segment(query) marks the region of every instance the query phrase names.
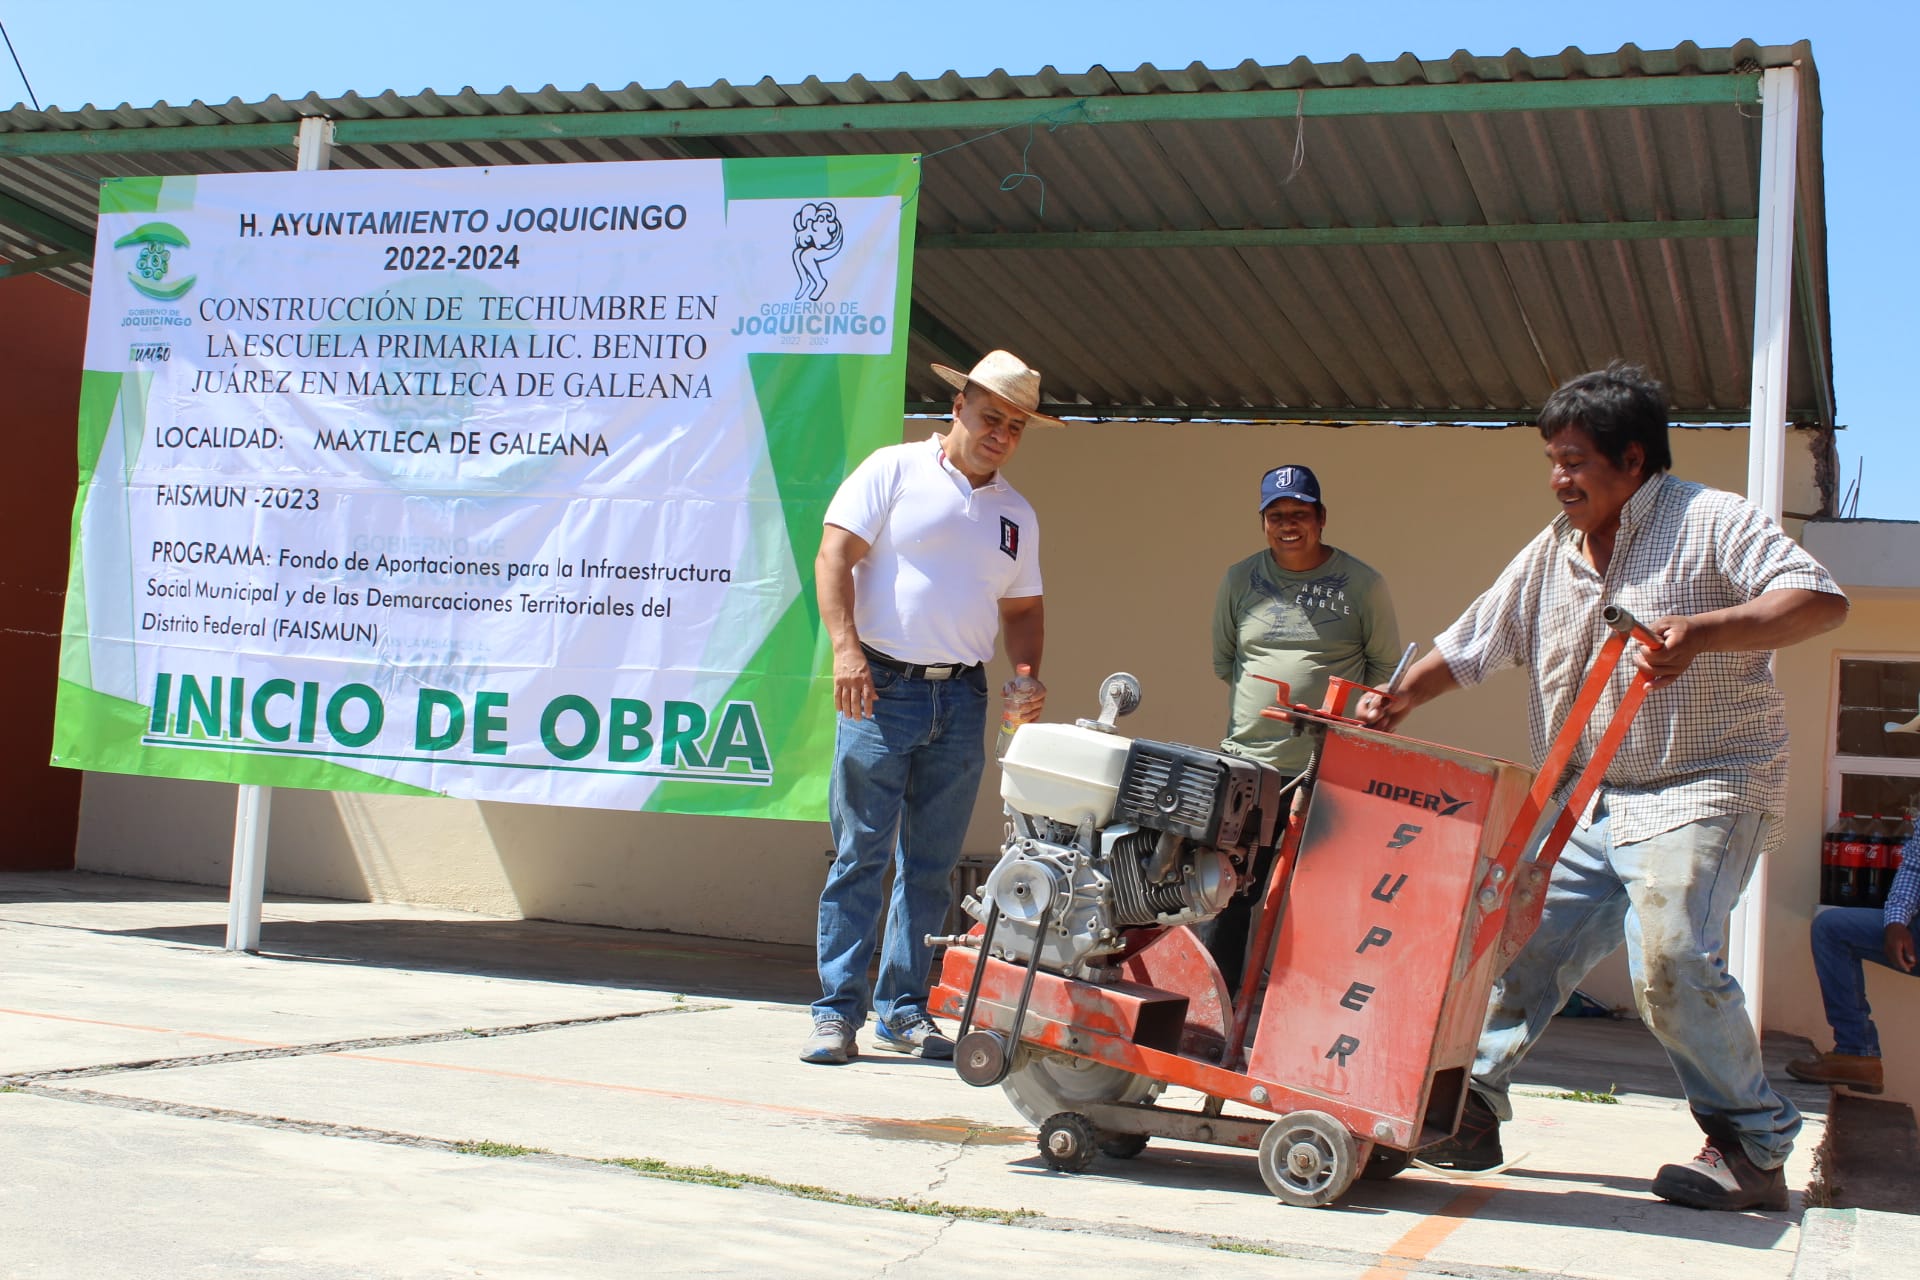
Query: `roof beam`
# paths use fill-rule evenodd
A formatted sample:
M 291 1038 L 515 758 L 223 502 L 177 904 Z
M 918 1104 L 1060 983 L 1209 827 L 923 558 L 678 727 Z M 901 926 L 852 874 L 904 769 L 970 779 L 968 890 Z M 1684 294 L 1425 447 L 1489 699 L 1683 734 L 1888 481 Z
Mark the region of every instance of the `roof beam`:
M 1800 202 L 1796 200 L 1795 219 L 1794 280 L 1793 289 L 1802 324 L 1802 336 L 1807 348 L 1808 366 L 1815 383 L 1814 391 L 1824 425 L 1831 429 L 1838 426 L 1833 394 L 1833 382 L 1827 356 L 1826 336 L 1815 297 L 1810 258 L 1810 246 L 1804 210 Z
M 1713 220 L 1392 227 L 1266 228 L 1147 231 L 1003 232 L 976 234 L 922 234 L 916 237 L 916 250 L 986 250 L 1272 248 L 1386 245 L 1750 238 L 1757 234 L 1757 218 L 1733 218 Z
M 154 126 L 0 133 L 0 155 L 90 155 L 274 148 L 294 149 L 300 122 L 296 121 L 265 124 Z
M 1092 97 L 1034 97 L 767 107 L 738 107 L 335 120 L 335 146 L 410 144 L 579 138 L 722 136 L 1001 128 L 1021 124 L 1136 124 L 1361 116 L 1753 104 L 1758 99 L 1758 75 L 1735 73 L 1545 81 L 1261 89 L 1215 92 L 1117 94 Z M 88 130 L 11 131 L 0 133 L 0 156 L 292 147 L 297 122 L 237 125 L 153 126 Z
M 59 253 L 33 258 L 0 263 L 0 279 L 39 273 L 85 261 L 89 256 L 87 252 L 79 250 L 68 250 Z
M 0 222 L 47 243 L 59 246 L 63 250 L 74 250 L 92 254 L 95 242 L 93 231 L 75 225 L 33 205 L 0 193 Z
M 919 338 L 935 348 L 956 367 L 969 370 L 978 362 L 982 354 L 956 333 L 928 308 L 918 301 L 910 301 L 909 337 Z
M 1055 417 L 1083 420 L 1207 421 L 1334 425 L 1368 423 L 1432 424 L 1489 427 L 1533 426 L 1539 415 L 1539 408 L 1478 409 L 1378 408 L 1323 406 L 1236 406 L 1106 405 L 1043 403 L 1039 411 Z M 1671 411 L 1667 417 L 1674 426 L 1713 426 L 1746 429 L 1750 426 L 1746 407 L 1721 410 Z M 908 400 L 904 410 L 910 416 L 945 416 L 951 409 L 946 402 Z M 1787 415 L 1789 426 L 1812 425 L 1813 414 L 1801 411 Z

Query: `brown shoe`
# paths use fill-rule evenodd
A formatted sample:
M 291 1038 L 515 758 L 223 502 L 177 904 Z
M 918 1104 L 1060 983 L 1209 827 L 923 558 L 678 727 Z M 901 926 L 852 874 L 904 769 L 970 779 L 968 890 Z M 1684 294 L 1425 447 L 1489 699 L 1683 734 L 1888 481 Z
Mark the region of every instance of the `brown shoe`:
M 1790 1062 L 1784 1067 L 1790 1076 L 1804 1082 L 1848 1088 L 1861 1093 L 1877 1095 L 1883 1093 L 1883 1071 L 1881 1059 L 1877 1057 L 1821 1052 L 1813 1057 Z

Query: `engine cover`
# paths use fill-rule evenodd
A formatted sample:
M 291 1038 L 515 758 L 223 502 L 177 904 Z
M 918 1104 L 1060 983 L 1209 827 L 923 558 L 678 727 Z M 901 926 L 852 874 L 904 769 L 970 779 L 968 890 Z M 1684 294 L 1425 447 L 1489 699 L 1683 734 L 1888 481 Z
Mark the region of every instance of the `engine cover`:
M 1198 747 L 1136 739 L 1128 753 L 1115 806 L 1115 820 L 1134 822 L 1151 829 L 1175 833 L 1203 845 L 1215 847 L 1257 847 L 1272 844 L 1280 817 L 1279 789 L 1283 779 L 1279 771 L 1264 763 Z

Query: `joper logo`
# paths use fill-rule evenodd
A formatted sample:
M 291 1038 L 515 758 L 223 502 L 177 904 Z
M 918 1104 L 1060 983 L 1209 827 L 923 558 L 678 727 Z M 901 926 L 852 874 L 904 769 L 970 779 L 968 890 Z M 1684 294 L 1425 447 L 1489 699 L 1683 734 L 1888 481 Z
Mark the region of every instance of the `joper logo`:
M 188 237 L 176 227 L 166 222 L 149 222 L 113 242 L 115 250 L 138 246 L 140 251 L 127 278 L 135 289 L 145 296 L 162 301 L 174 301 L 183 296 L 198 279 L 192 275 L 164 284 L 171 271 L 173 251 L 190 247 Z
M 1436 792 L 1427 792 L 1377 779 L 1369 779 L 1363 792 L 1443 816 L 1454 815 L 1473 801 L 1454 797 L 1443 789 Z
M 828 282 L 823 265 L 838 254 L 844 246 L 844 229 L 835 206 L 828 201 L 805 203 L 794 216 L 795 240 L 792 259 L 799 283 L 794 296 L 796 300 L 818 301 L 827 289 Z

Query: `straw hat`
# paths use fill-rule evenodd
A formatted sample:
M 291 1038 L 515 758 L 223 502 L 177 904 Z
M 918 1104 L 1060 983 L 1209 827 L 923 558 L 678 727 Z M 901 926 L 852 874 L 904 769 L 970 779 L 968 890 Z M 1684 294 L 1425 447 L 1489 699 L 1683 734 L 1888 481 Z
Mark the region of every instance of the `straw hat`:
M 970 381 L 1028 413 L 1030 424 L 1062 426 L 1061 420 L 1038 411 L 1041 374 L 1012 353 L 1002 350 L 994 350 L 985 355 L 970 371 L 964 373 L 948 366 L 933 362 L 931 368 L 941 379 L 957 389 L 963 389 Z

